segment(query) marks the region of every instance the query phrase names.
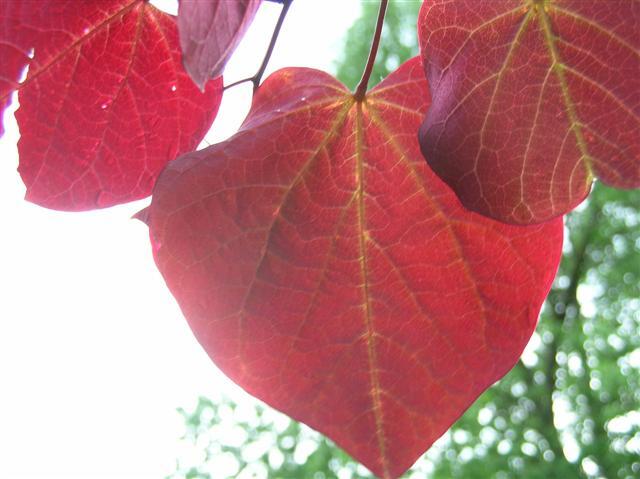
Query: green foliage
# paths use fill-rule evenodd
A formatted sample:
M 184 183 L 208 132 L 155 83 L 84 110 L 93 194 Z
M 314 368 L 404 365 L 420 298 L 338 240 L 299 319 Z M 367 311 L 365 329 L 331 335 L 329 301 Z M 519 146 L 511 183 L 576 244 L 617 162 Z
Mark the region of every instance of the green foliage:
M 194 447 L 199 465 L 179 463 L 173 478 L 204 479 L 216 479 L 222 477 L 244 479 L 260 477 L 275 477 L 285 479 L 309 478 L 318 479 L 341 479 L 340 471 L 350 473 L 352 477 L 372 477 L 359 474 L 358 469 L 366 475 L 366 470 L 358 466 L 329 440 L 300 424 L 259 404 L 241 407 L 230 401 L 212 401 L 205 398 L 200 398 L 195 410 L 190 412 L 179 410 L 185 419 L 186 429 L 185 440 Z

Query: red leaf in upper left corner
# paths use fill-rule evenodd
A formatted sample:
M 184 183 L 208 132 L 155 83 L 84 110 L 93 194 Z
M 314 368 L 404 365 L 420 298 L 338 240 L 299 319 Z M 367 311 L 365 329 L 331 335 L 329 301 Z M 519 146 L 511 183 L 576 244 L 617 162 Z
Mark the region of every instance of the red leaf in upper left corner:
M 238 0 L 234 1 L 214 0 L 188 1 L 182 0 L 179 5 L 178 25 L 183 56 L 183 61 L 186 69 L 196 84 L 202 89 L 210 78 L 222 75 L 224 67 L 251 23 L 262 0 Z
M 85 210 L 119 204 L 148 196 L 158 174 L 166 163 L 182 153 L 193 150 L 203 138 L 216 115 L 221 98 L 222 79 L 211 82 L 203 94 L 197 90 L 182 67 L 175 18 L 160 11 L 143 0 L 113 0 L 97 2 L 88 0 L 43 0 L 36 5 L 26 2 L 0 2 L 0 104 L 5 106 L 13 90 L 18 89 L 20 106 L 16 114 L 21 135 L 18 146 L 20 159 L 19 171 L 27 187 L 26 199 L 43 206 L 64 210 Z M 29 70 L 25 80 L 18 84 L 21 71 L 28 62 Z

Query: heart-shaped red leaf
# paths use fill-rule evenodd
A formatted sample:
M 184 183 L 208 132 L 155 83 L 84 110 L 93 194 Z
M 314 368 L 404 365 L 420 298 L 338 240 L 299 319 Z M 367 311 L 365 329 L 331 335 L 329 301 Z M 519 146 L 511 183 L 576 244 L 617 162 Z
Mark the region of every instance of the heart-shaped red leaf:
M 585 198 L 595 177 L 612 186 L 623 188 L 640 187 L 640 4 L 634 0 L 429 0 L 424 2 L 419 19 L 419 33 L 422 56 L 434 101 L 421 130 L 421 145 L 426 158 L 438 175 L 452 187 L 467 207 L 503 221 L 517 223 L 536 223 L 567 213 Z
M 478 395 L 515 365 L 536 324 L 538 312 L 553 279 L 561 252 L 562 220 L 529 227 L 507 226 L 463 209 L 449 188 L 429 170 L 420 153 L 416 132 L 427 108 L 427 88 L 418 58 L 406 63 L 358 103 L 341 83 L 321 71 L 288 68 L 275 73 L 259 88 L 251 111 L 240 131 L 228 141 L 182 157 L 168 165 L 158 180 L 147 216 L 157 264 L 196 335 L 216 364 L 248 392 L 327 435 L 382 478 L 398 478 L 462 413 Z
M 10 37 L 0 38 L 0 53 L 12 45 L 14 34 L 20 41 L 0 74 L 0 102 L 5 103 L 12 88 L 18 88 L 20 105 L 16 115 L 21 134 L 19 143 L 20 173 L 27 187 L 27 199 L 47 207 L 68 210 L 81 210 L 108 206 L 141 198 L 149 194 L 158 174 L 167 162 L 197 146 L 212 123 L 221 99 L 221 80 L 213 81 L 203 94 L 199 91 L 182 68 L 175 19 L 142 0 L 113 0 L 97 2 L 88 0 L 43 0 L 36 5 L 32 2 L 4 2 L 2 10 L 8 21 L 0 32 Z M 16 72 L 25 61 L 19 57 L 28 47 L 34 50 L 26 81 L 16 86 Z M 12 7 L 4 4 L 20 4 L 23 8 Z
M 184 65 L 186 70 L 197 85 L 202 89 L 210 78 L 222 75 L 224 67 L 246 31 L 249 27 L 262 0 L 237 0 L 233 1 L 217 0 L 201 0 L 199 1 L 181 1 L 179 5 L 178 18 L 178 24 Z

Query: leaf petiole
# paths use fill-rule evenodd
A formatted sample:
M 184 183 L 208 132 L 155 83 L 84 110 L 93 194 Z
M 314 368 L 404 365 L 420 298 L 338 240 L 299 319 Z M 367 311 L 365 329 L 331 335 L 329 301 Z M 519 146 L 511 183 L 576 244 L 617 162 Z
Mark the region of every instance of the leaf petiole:
M 274 29 L 269 45 L 262 62 L 257 72 L 253 76 L 239 80 L 228 85 L 224 86 L 223 90 L 226 90 L 234 86 L 247 82 L 251 82 L 253 85 L 253 91 L 256 92 L 272 54 L 284 20 L 293 1 L 294 0 L 282 0 L 274 3 L 282 3 L 282 9 Z
M 362 101 L 366 93 L 368 87 L 368 83 L 373 69 L 381 37 L 382 30 L 388 2 L 388 0 L 381 0 L 376 27 L 373 37 L 370 51 L 366 66 L 361 79 L 354 93 L 354 97 L 356 101 Z

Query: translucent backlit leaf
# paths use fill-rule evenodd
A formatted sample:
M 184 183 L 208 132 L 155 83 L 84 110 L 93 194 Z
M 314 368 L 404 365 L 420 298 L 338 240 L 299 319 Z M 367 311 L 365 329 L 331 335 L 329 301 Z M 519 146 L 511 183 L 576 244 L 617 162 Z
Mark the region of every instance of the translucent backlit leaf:
M 536 223 L 566 213 L 585 198 L 595 177 L 619 188 L 640 188 L 640 2 L 633 0 L 426 0 L 419 19 L 419 35 L 423 60 L 433 97 L 433 104 L 421 129 L 421 147 L 433 169 L 455 190 L 465 206 L 495 218 L 512 223 Z
M 152 204 L 141 216 L 149 225 L 157 264 L 201 344 L 220 368 L 253 395 L 329 436 L 377 475 L 386 479 L 399 477 L 454 422 L 482 391 L 507 372 L 516 363 L 536 324 L 538 312 L 553 279 L 561 253 L 562 221 L 527 227 L 505 225 L 465 210 L 450 189 L 431 172 L 420 154 L 416 133 L 428 105 L 428 93 L 419 58 L 409 61 L 359 101 L 336 80 L 321 71 L 289 68 L 273 73 L 258 90 L 250 113 L 240 131 L 228 141 L 185 155 L 168 165 L 155 186 Z
M 2 2 L 0 51 L 3 55 L 0 76 L 0 102 L 6 104 L 12 89 L 19 89 L 20 107 L 16 114 L 21 135 L 18 147 L 20 159 L 19 171 L 27 187 L 27 199 L 47 207 L 66 210 L 81 210 L 104 207 L 145 197 L 149 194 L 157 175 L 167 162 L 197 146 L 213 121 L 221 98 L 221 79 L 212 82 L 203 94 L 199 91 L 182 68 L 175 19 L 142 0 L 113 0 L 97 2 L 86 0 L 43 0 L 36 5 L 32 2 Z M 34 51 L 26 78 L 20 85 L 16 84 L 21 69 L 28 60 L 24 55 Z
M 21 28 L 19 20 L 27 6 L 25 2 L 16 2 L 2 1 L 0 5 L 0 136 L 5 132 L 1 116 L 11 100 L 11 92 L 17 88 L 22 73 L 29 61 L 31 44 L 25 31 Z

